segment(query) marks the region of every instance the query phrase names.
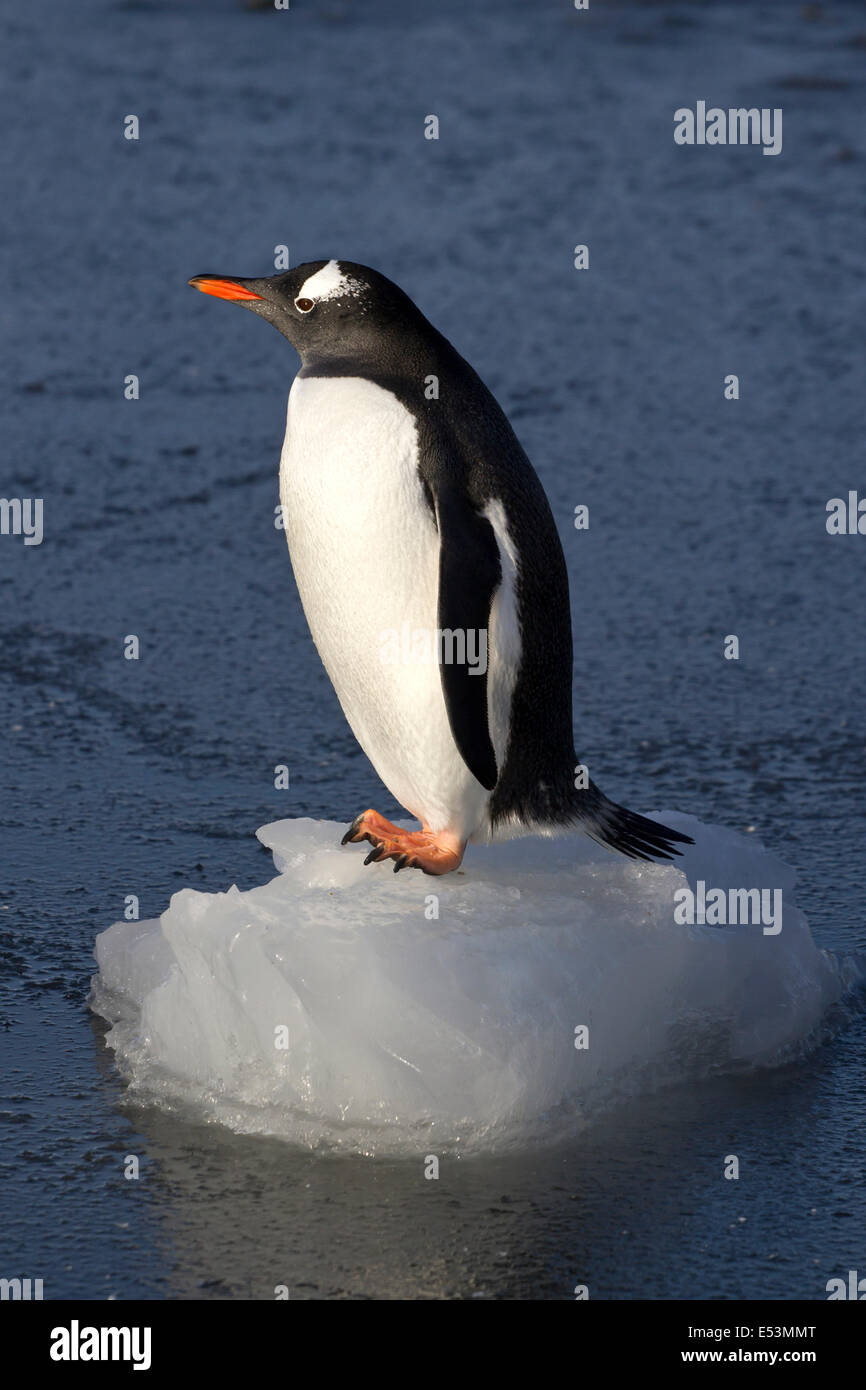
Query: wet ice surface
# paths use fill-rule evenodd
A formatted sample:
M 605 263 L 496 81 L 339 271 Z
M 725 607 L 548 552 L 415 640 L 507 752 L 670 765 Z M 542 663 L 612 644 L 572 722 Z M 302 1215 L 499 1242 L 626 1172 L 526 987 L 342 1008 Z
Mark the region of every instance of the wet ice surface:
M 718 1072 L 789 1061 L 819 1042 L 829 1012 L 863 976 L 861 967 L 818 950 L 794 901 L 794 874 L 753 840 L 665 812 L 660 819 L 696 839 L 679 867 L 628 862 L 577 836 L 470 849 L 461 872 L 439 879 L 365 866 L 358 849 L 339 849 L 340 825 L 309 820 L 277 822 L 257 832 L 282 872 L 265 886 L 213 895 L 182 889 L 159 920 L 117 923 L 97 939 L 93 1008 L 115 1025 L 108 1035 L 133 1096 L 217 1120 L 240 1132 L 272 1134 L 302 1145 L 381 1155 L 527 1149 L 571 1135 L 612 1102 L 664 1084 L 701 1079 Z M 699 880 L 712 889 L 767 889 L 782 911 L 721 928 L 675 921 L 675 894 Z
M 598 1297 L 824 1297 L 826 1279 L 863 1264 L 863 1014 L 799 1062 L 677 1085 L 618 1104 L 554 1150 L 449 1160 L 431 1183 L 416 1161 L 322 1156 L 131 1101 L 86 1003 L 94 940 L 138 894 L 144 919 L 157 917 L 177 889 L 250 890 L 272 872 L 254 830 L 284 817 L 321 816 L 344 825 L 366 805 L 399 816 L 355 745 L 309 643 L 272 507 L 293 353 L 267 326 L 185 288 L 194 272 L 264 274 L 284 241 L 296 260 L 339 255 L 376 265 L 403 285 L 496 391 L 543 479 L 560 525 L 573 589 L 577 747 L 608 795 L 634 806 L 673 806 L 757 838 L 797 870 L 796 900 L 819 946 L 842 957 L 863 950 L 863 561 L 859 538 L 827 538 L 824 505 L 863 477 L 863 19 L 859 6 L 767 4 L 541 6 L 529 28 L 519 0 L 477 10 L 443 0 L 406 21 L 403 5 L 326 6 L 275 17 L 205 0 L 180 6 L 89 4 L 4 14 L 2 113 L 17 219 L 3 304 L 5 494 L 46 498 L 43 546 L 0 545 L 3 998 L 0 1199 L 4 1274 L 32 1273 L 52 1296 L 268 1297 L 285 1280 L 296 1297 L 568 1297 L 579 1279 Z M 784 106 L 784 153 L 674 148 L 672 110 L 701 97 L 725 105 Z M 724 403 L 719 382 L 732 369 L 741 375 L 741 401 Z M 122 661 L 122 638 L 135 631 L 143 642 L 140 662 Z M 591 530 L 576 534 L 569 520 L 578 502 L 591 506 Z M 123 114 L 143 121 L 137 146 L 119 139 Z M 572 246 L 590 243 L 591 272 L 571 270 Z M 722 638 L 739 633 L 741 661 L 721 661 Z M 440 114 L 440 142 L 421 141 L 426 113 Z M 722 1181 L 722 1158 L 741 1155 L 740 1182 Z M 141 400 L 122 400 L 126 373 L 141 375 Z M 273 767 L 290 765 L 290 792 L 273 790 Z M 141 1156 L 142 1180 L 122 1180 L 128 1153 Z

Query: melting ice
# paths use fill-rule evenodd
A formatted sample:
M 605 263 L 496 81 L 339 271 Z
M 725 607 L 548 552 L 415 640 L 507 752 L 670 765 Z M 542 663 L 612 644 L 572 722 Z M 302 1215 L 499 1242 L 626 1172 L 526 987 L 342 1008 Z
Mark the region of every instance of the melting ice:
M 470 848 L 461 872 L 441 878 L 392 871 L 389 863 L 365 867 L 358 846 L 338 847 L 343 825 L 306 819 L 278 821 L 257 832 L 274 854 L 277 876 L 245 892 L 179 891 L 159 920 L 117 923 L 98 936 L 91 1006 L 112 1024 L 107 1038 L 134 1097 L 222 1122 L 239 1131 L 273 1134 L 299 1144 L 373 1153 L 468 1151 L 543 1143 L 573 1132 L 616 1097 L 725 1070 L 777 1064 L 816 1044 L 827 1015 L 859 977 L 857 965 L 816 948 L 794 897 L 795 873 L 755 841 L 671 812 L 652 813 L 697 840 L 676 865 L 637 865 L 576 836 Z M 783 930 L 767 935 L 759 922 L 721 927 L 675 921 L 675 894 L 699 881 L 722 890 L 779 889 L 784 903 Z

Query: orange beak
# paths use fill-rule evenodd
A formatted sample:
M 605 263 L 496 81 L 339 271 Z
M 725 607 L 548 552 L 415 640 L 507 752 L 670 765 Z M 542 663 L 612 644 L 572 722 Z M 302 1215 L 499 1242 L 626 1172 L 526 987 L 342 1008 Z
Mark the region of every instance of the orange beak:
M 241 284 L 226 277 L 212 276 L 196 276 L 189 280 L 189 285 L 205 293 L 229 301 L 241 301 L 262 300 L 262 296 L 251 291 Z

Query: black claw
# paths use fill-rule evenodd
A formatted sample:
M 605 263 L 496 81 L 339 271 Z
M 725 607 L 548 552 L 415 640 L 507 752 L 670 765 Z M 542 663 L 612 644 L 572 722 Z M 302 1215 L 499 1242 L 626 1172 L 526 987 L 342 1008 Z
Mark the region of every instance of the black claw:
M 379 860 L 385 851 L 385 846 L 383 842 L 378 842 L 366 857 L 364 863 L 366 865 Z
M 341 840 L 341 846 L 346 844 L 354 839 L 359 823 L 362 817 L 358 815 L 345 833 Z
M 409 865 L 409 861 L 410 857 L 408 853 L 403 853 L 395 860 L 394 873 L 396 874 Z

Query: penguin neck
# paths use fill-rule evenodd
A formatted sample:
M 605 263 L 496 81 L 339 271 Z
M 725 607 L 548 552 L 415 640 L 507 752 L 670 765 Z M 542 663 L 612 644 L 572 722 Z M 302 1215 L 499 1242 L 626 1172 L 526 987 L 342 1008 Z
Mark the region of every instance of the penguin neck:
M 347 352 L 335 344 L 334 349 L 317 347 L 301 354 L 300 377 L 359 377 L 379 382 L 400 383 L 410 390 L 432 374 L 439 376 L 461 360 L 452 345 L 428 323 L 423 331 L 417 330 L 384 335 L 365 347 Z

